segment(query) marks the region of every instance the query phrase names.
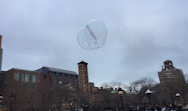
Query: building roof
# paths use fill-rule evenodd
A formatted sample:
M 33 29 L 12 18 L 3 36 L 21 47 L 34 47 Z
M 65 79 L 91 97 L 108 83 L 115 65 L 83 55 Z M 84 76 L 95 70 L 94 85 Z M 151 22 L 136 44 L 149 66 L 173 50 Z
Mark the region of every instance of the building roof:
M 171 60 L 168 60 L 164 61 L 164 63 L 167 62 L 173 62 Z
M 77 64 L 89 64 L 86 62 L 82 61 Z
M 14 68 L 10 69 L 11 71 L 12 69 L 16 70 L 28 71 L 33 72 L 35 70 L 31 70 L 19 68 Z
M 64 70 L 63 69 L 53 68 L 52 67 L 42 67 L 41 69 L 44 69 L 51 72 L 56 72 L 56 73 L 65 73 L 65 74 L 70 74 L 70 75 L 79 75 L 75 72 L 74 71 Z M 41 70 L 39 69 L 39 70 Z

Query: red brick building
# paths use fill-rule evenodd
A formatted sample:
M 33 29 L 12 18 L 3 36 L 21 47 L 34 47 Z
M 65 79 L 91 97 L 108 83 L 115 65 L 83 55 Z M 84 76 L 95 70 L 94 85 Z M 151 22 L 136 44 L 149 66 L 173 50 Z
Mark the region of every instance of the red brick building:
M 48 67 L 43 67 L 35 71 L 43 75 L 41 77 L 41 82 L 45 82 L 45 81 L 50 84 L 63 85 L 72 86 L 74 88 L 78 88 L 78 74 L 76 72 L 60 69 Z
M 37 101 L 35 104 L 34 99 L 30 99 L 33 98 L 34 98 L 38 96 L 39 95 L 33 92 L 36 92 L 36 87 L 37 89 L 39 85 L 40 87 L 40 76 L 42 76 L 38 73 L 33 71 L 24 70 L 22 69 L 18 69 L 12 68 L 14 69 L 11 69 L 2 73 L 0 78 L 1 78 L 0 82 L 1 94 L 4 98 L 3 99 L 3 106 L 5 107 L 9 107 L 10 110 L 13 109 L 16 111 L 20 110 L 18 109 L 18 105 L 19 107 L 24 109 L 30 107 L 30 108 L 35 106 L 36 108 L 37 104 Z M 29 106 L 29 104 L 31 105 L 33 106 Z M 21 105 L 22 107 L 19 106 Z
M 30 71 L 22 69 L 18 69 L 14 68 L 7 71 L 4 71 L 1 75 L 2 79 L 6 84 L 14 82 L 14 83 L 31 84 L 43 84 L 60 85 L 69 85 L 74 87 L 74 88 L 78 87 L 78 76 L 76 72 L 70 71 L 54 68 L 47 67 L 43 67 L 35 71 Z
M 19 69 L 13 68 L 7 71 L 4 71 L 0 76 L 0 95 L 4 96 L 3 106 L 14 109 L 14 111 L 22 111 L 26 110 L 27 111 L 32 109 L 33 108 L 40 108 L 41 100 L 43 94 L 44 96 L 45 91 L 49 91 L 54 88 L 62 88 L 67 87 L 73 89 L 78 88 L 78 76 L 76 72 L 59 69 L 47 67 L 43 67 L 35 71 L 31 71 L 22 69 Z

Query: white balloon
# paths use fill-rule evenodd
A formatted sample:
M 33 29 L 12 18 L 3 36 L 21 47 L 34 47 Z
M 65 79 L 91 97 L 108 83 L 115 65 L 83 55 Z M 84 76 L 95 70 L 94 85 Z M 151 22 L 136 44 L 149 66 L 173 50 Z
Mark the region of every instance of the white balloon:
M 106 40 L 107 34 L 107 30 L 104 23 L 100 20 L 97 19 L 93 20 L 92 20 L 87 23 L 79 32 L 77 36 L 77 39 L 79 44 L 82 48 L 90 50 L 92 49 L 96 49 L 101 47 L 104 46 Z

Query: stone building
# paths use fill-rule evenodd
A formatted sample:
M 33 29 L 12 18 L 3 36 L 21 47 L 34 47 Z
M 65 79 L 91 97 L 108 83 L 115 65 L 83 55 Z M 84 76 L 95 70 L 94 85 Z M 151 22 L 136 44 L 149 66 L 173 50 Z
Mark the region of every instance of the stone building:
M 172 80 L 176 79 L 177 81 L 177 79 L 181 81 L 185 81 L 183 73 L 184 72 L 180 69 L 176 68 L 173 66 L 173 62 L 171 60 L 168 60 L 164 61 L 164 67 L 161 68 L 163 69 L 159 72 L 158 73 L 159 78 L 160 82 L 161 83 L 162 83 Z
M 162 103 L 170 104 L 174 104 L 177 100 L 176 96 L 175 96 L 178 92 L 181 95 L 180 100 L 181 100 L 181 104 L 186 104 L 188 99 L 188 96 L 186 92 L 187 92 L 187 88 L 186 90 L 187 84 L 186 85 L 185 80 L 184 75 L 182 70 L 174 67 L 173 64 L 174 63 L 170 60 L 166 60 L 165 62 L 164 60 L 164 67 L 161 68 L 163 69 L 159 72 L 158 73 L 159 78 L 160 82 L 160 96 L 162 99 L 160 100 L 164 102 Z

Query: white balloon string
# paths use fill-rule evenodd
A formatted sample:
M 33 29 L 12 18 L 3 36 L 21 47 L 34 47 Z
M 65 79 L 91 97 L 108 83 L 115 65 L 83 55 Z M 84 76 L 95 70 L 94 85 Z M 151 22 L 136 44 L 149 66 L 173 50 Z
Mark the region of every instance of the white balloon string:
M 86 26 L 93 38 L 97 41 L 97 39 L 93 32 L 91 30 L 89 26 L 88 25 Z

